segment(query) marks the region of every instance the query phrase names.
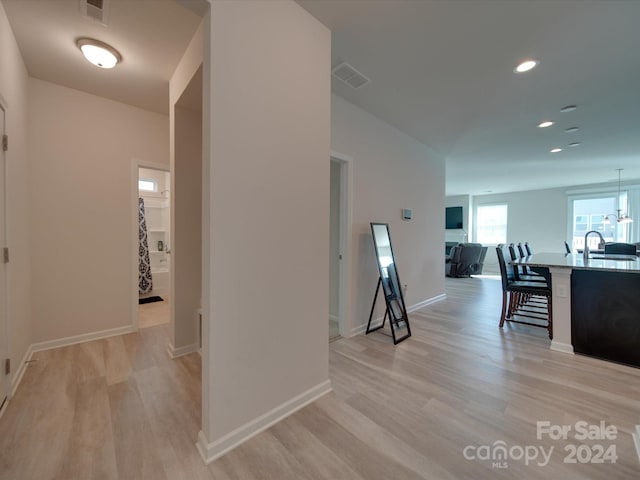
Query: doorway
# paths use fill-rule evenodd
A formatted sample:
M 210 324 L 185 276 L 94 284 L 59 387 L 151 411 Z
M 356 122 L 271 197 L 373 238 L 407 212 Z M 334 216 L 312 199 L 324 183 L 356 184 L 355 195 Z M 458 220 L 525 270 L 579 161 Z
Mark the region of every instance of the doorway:
M 144 328 L 169 323 L 170 319 L 170 299 L 171 288 L 170 273 L 172 268 L 171 253 L 171 205 L 170 172 L 166 166 L 152 164 L 134 161 L 134 175 L 135 181 L 133 210 L 135 253 L 133 260 L 133 268 L 136 272 L 134 311 L 134 324 L 139 328 Z
M 349 336 L 347 325 L 347 285 L 349 249 L 350 225 L 350 159 L 342 155 L 332 154 L 330 161 L 330 254 L 329 259 L 330 265 L 329 288 L 329 341 L 341 337 Z
M 0 359 L 1 363 L 0 368 L 0 410 L 3 408 L 9 395 L 10 387 L 10 381 L 5 364 L 9 357 L 8 327 L 6 285 L 6 259 L 4 255 L 4 250 L 7 246 L 6 225 L 6 170 L 5 153 L 3 145 L 0 145 L 0 186 L 3 190 L 0 194 L 0 245 L 3 251 L 0 260 Z M 3 139 L 5 134 L 5 111 L 2 105 L 0 105 L 0 139 Z

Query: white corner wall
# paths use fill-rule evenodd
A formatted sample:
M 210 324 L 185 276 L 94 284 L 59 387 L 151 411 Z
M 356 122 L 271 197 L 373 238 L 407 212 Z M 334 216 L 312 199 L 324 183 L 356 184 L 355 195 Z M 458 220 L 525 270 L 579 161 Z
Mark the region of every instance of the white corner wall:
M 205 176 L 208 180 L 209 197 L 205 195 L 205 306 L 205 344 L 203 350 L 203 428 L 197 445 L 207 462 L 331 389 L 328 379 L 329 191 L 330 126 L 330 31 L 292 0 L 276 1 L 249 0 L 240 2 L 212 1 L 205 43 Z
M 9 352 L 12 366 L 11 381 L 15 389 L 24 365 L 23 361 L 28 353 L 32 341 L 31 312 L 30 302 L 34 295 L 30 285 L 29 214 L 29 193 L 30 189 L 28 176 L 30 167 L 28 152 L 28 74 L 1 2 L 0 3 L 0 96 L 6 111 L 6 131 L 10 139 L 10 147 L 6 155 L 6 183 L 7 243 L 10 250 L 11 261 L 7 266 L 7 290 L 6 294 L 9 335 Z
M 40 80 L 31 78 L 29 82 L 29 139 L 31 163 L 30 179 L 31 269 L 31 295 L 33 323 L 33 340 L 42 348 L 55 345 L 101 332 L 120 332 L 132 325 L 133 298 L 132 271 L 132 239 L 136 232 L 132 231 L 132 190 L 138 187 L 132 171 L 133 159 L 169 166 L 169 138 L 168 117 Z
M 333 150 L 353 158 L 352 172 L 353 188 L 351 255 L 349 266 L 349 298 L 348 329 L 352 334 L 362 332 L 367 322 L 378 278 L 378 273 L 369 222 L 388 223 L 401 282 L 408 286 L 405 301 L 408 309 L 416 308 L 444 295 L 444 221 L 445 161 L 416 140 L 334 94 L 332 98 L 331 146 Z M 409 221 L 402 220 L 401 211 L 405 207 L 413 210 L 413 218 Z M 377 315 L 382 317 L 384 311 L 381 301 Z

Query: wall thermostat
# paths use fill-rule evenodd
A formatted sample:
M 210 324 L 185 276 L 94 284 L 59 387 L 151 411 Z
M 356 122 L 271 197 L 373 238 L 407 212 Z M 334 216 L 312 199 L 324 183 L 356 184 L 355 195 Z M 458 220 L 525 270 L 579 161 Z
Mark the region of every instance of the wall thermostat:
M 402 216 L 403 220 L 410 220 L 412 217 L 412 210 L 410 209 L 403 209 L 402 212 Z

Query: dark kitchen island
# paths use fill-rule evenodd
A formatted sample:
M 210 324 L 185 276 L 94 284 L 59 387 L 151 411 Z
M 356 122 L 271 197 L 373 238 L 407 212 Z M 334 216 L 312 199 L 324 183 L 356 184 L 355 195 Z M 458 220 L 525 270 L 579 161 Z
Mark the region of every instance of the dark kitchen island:
M 522 265 L 549 268 L 552 280 L 553 323 L 554 337 L 551 344 L 551 349 L 568 353 L 574 352 L 624 364 L 640 367 L 640 260 L 633 256 L 628 256 L 593 254 L 586 260 L 579 254 L 539 253 L 512 263 Z

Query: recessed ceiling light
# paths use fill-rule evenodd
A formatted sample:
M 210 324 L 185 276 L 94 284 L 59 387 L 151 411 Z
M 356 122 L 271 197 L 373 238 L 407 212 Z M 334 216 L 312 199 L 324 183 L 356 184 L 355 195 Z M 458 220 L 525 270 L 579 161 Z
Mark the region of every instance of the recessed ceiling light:
M 529 59 L 524 61 L 515 67 L 514 70 L 515 73 L 523 73 L 529 71 L 538 65 L 538 62 L 535 60 Z
M 539 124 L 538 125 L 539 128 L 546 128 L 551 126 L 555 124 L 554 123 L 553 121 L 544 121 Z
M 120 53 L 108 44 L 91 38 L 80 38 L 75 42 L 80 49 L 87 60 L 98 67 L 108 69 L 115 67 L 122 59 Z
M 553 149 L 549 151 L 552 153 L 558 153 L 562 151 L 564 149 L 560 148 L 553 148 Z
M 579 127 L 570 127 L 563 130 L 567 133 L 571 133 L 575 132 L 579 130 Z
M 577 107 L 576 105 L 569 105 L 560 109 L 560 112 L 565 113 L 574 111 L 578 108 Z
M 576 147 L 580 145 L 580 143 L 578 142 L 575 142 L 571 143 L 567 146 L 572 147 Z

